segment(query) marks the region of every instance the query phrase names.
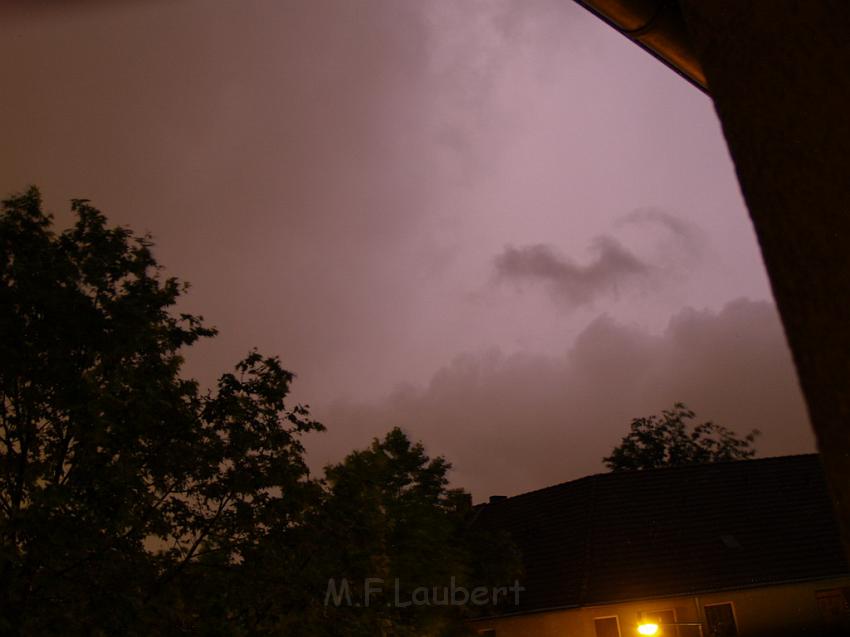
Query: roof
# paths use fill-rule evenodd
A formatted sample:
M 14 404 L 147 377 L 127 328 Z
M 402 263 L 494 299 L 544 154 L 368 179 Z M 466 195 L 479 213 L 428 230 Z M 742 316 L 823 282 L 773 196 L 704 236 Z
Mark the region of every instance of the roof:
M 813 454 L 593 475 L 483 506 L 477 521 L 487 527 L 509 530 L 522 555 L 525 572 L 519 612 L 523 612 L 739 588 L 841 575 L 849 572 L 819 457 Z
M 575 0 L 579 5 L 585 8 L 680 75 L 700 90 L 707 92 L 707 82 L 700 62 L 695 52 L 692 40 L 679 3 L 665 0 Z

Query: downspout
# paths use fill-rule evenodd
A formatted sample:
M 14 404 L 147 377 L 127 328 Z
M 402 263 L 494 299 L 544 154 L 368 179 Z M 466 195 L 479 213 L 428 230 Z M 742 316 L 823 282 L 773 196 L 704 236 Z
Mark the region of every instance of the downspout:
M 697 615 L 697 620 L 699 624 L 699 637 L 703 637 L 704 633 L 703 629 L 703 625 L 706 623 L 703 614 L 699 596 L 694 597 Z
M 708 92 L 706 80 L 700 63 L 696 56 L 682 13 L 677 0 L 576 0 L 576 2 L 598 17 L 669 67 L 703 92 Z

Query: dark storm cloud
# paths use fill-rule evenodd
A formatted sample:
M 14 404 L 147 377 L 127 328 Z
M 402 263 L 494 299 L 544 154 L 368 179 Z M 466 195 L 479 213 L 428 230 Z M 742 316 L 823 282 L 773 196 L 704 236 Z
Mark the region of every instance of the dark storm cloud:
M 620 292 L 650 281 L 659 285 L 668 275 L 686 271 L 702 252 L 704 239 L 699 229 L 694 225 L 665 211 L 656 209 L 638 209 L 614 222 L 616 227 L 634 226 L 647 228 L 651 231 L 666 230 L 669 236 L 660 240 L 654 238 L 655 249 L 653 255 L 646 257 L 637 254 L 612 235 L 595 237 L 591 245 L 592 260 L 585 264 L 581 264 L 562 254 L 551 244 L 540 244 L 516 247 L 508 246 L 493 259 L 497 280 L 521 283 L 543 283 L 556 300 L 561 301 L 573 308 L 589 304 L 603 296 L 617 296 Z
M 497 350 L 461 356 L 435 374 L 427 388 L 402 387 L 382 403 L 370 405 L 338 404 L 327 413 L 328 435 L 338 451 L 360 445 L 398 424 L 424 440 L 432 453 L 445 453 L 455 466 L 455 483 L 473 490 L 478 499 L 494 493 L 513 494 L 604 470 L 601 461 L 626 432 L 631 418 L 653 414 L 681 400 L 694 409 L 701 420 L 712 420 L 742 433 L 756 427 L 764 432 L 756 444 L 761 456 L 812 451 L 813 438 L 774 304 L 740 299 L 717 312 L 684 309 L 673 316 L 663 333 L 656 335 L 602 316 L 585 328 L 572 347 L 561 356 L 503 355 Z
M 615 292 L 620 285 L 626 284 L 636 277 L 645 276 L 650 272 L 650 267 L 614 239 L 609 237 L 598 237 L 592 246 L 597 258 L 586 265 L 579 264 L 560 254 L 551 246 L 543 244 L 521 247 L 508 246 L 494 261 L 498 277 L 503 280 L 535 280 L 545 282 L 554 296 L 574 306 L 586 304 L 603 294 Z

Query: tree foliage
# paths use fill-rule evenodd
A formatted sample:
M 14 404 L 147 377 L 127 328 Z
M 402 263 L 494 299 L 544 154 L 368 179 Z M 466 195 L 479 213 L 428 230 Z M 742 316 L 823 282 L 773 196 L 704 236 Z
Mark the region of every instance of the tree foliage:
M 253 351 L 208 392 L 181 376 L 182 350 L 216 333 L 200 317 L 173 311 L 187 285 L 165 275 L 153 256 L 151 238 L 108 225 L 105 217 L 85 200 L 72 200 L 76 220 L 69 229 L 56 233 L 35 188 L 4 201 L 0 225 L 0 584 L 0 634 L 45 635 L 183 635 L 369 634 L 377 626 L 396 635 L 427 625 L 446 633 L 457 621 L 439 622 L 430 614 L 366 614 L 323 606 L 328 577 L 376 577 L 392 572 L 429 586 L 450 572 L 473 573 L 476 552 L 466 534 L 469 509 L 460 493 L 447 488 L 447 462 L 430 459 L 399 430 L 327 471 L 327 481 L 311 477 L 304 459 L 303 436 L 324 429 L 302 405 L 286 405 L 293 376 L 277 359 Z
M 375 439 L 368 449 L 353 452 L 340 464 L 329 466 L 326 471 L 328 497 L 321 527 L 327 535 L 324 542 L 337 577 L 350 581 L 352 600 L 363 600 L 367 593 L 364 589 L 365 578 L 380 579 L 379 591 L 371 595 L 369 607 L 329 609 L 325 611 L 339 623 L 356 619 L 359 634 L 366 636 L 388 634 L 399 636 L 456 634 L 463 630 L 463 621 L 484 608 L 453 606 L 414 605 L 415 589 L 425 587 L 431 592 L 437 587 L 443 592 L 452 586 L 470 589 L 479 586 L 491 587 L 509 584 L 519 574 L 519 558 L 506 536 L 473 526 L 474 513 L 469 495 L 459 489 L 448 489 L 449 464 L 443 457 L 429 458 L 421 444 L 412 442 L 398 427 L 381 439 Z
M 0 347 L 0 497 L 4 628 L 32 634 L 114 632 L 130 626 L 143 633 L 148 619 L 173 612 L 186 576 L 214 562 L 217 571 L 247 570 L 256 551 L 270 536 L 284 541 L 314 488 L 302 457 L 301 434 L 321 428 L 301 405 L 287 410 L 283 404 L 293 377 L 277 360 L 253 352 L 220 380 L 215 392 L 201 393 L 196 382 L 180 378 L 181 349 L 215 333 L 194 315 L 169 313 L 186 286 L 163 275 L 152 254 L 150 237 L 137 237 L 125 228 L 108 228 L 105 217 L 82 199 L 71 202 L 77 223 L 56 235 L 35 188 L 6 201 L 0 226 L 0 294 L 2 343 Z M 198 619 L 190 612 L 168 618 L 174 626 L 191 625 Z
M 695 420 L 696 414 L 681 403 L 676 403 L 671 410 L 664 410 L 660 416 L 656 415 L 634 419 L 631 424 L 630 432 L 603 462 L 613 471 L 648 469 L 662 467 L 746 459 L 754 457 L 756 452 L 752 444 L 760 432 L 755 429 L 741 439 L 729 429 L 711 422 L 693 425 L 690 421 Z

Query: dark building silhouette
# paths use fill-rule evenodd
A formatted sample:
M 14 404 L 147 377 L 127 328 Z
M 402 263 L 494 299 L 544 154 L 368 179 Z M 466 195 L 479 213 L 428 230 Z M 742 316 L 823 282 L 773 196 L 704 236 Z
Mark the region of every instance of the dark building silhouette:
M 521 551 L 525 572 L 519 606 L 505 605 L 503 617 L 479 621 L 475 627 L 496 630 L 498 635 L 567 635 L 584 636 L 635 635 L 640 622 L 660 621 L 660 635 L 816 635 L 849 628 L 850 574 L 819 457 L 813 454 L 595 475 L 484 505 L 480 509 L 476 523 L 508 531 Z

